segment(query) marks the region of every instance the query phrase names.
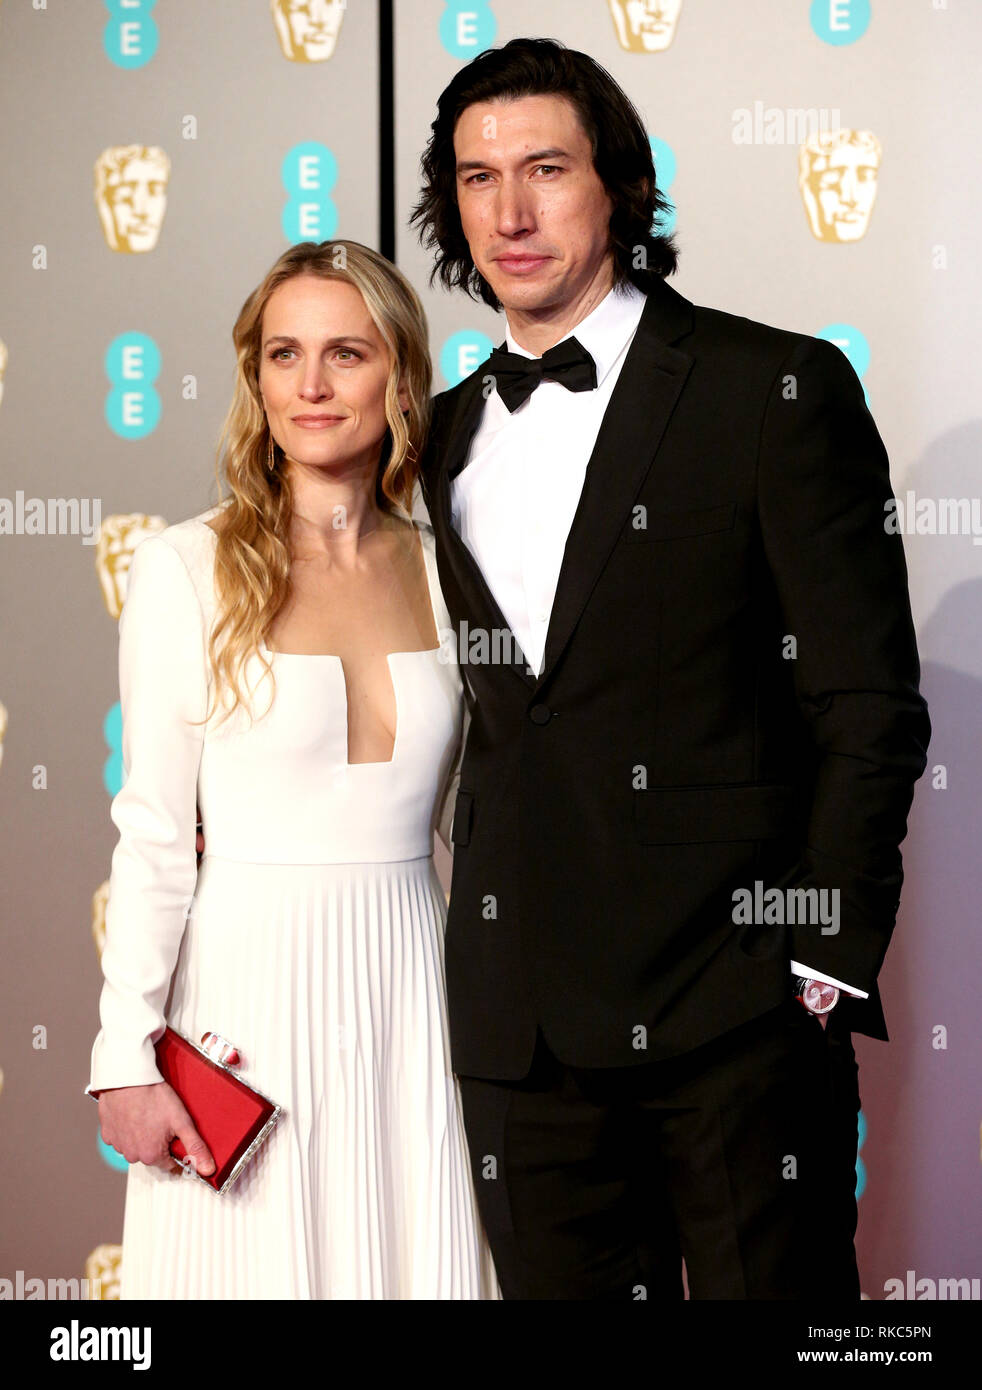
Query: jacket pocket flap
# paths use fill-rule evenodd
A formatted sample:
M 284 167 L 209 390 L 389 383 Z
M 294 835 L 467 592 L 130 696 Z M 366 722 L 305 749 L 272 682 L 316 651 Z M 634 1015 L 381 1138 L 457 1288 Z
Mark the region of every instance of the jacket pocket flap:
M 634 793 L 635 828 L 640 842 L 652 844 L 751 841 L 778 838 L 796 831 L 796 791 L 794 787 L 776 784 L 745 784 L 743 785 L 654 788 L 638 790 Z
M 629 523 L 624 532 L 624 538 L 630 542 L 641 542 L 648 540 L 680 539 L 729 530 L 733 527 L 736 510 L 736 501 L 732 501 L 717 505 L 673 511 L 656 511 L 649 508 L 646 517 L 646 525 L 637 527 Z

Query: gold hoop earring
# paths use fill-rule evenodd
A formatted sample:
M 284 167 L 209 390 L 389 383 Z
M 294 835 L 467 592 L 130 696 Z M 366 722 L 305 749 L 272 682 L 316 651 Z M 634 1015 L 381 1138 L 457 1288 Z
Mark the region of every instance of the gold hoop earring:
M 272 436 L 270 433 L 268 437 L 267 456 L 267 461 L 266 463 L 267 469 L 271 474 L 275 469 L 275 462 L 274 445 Z

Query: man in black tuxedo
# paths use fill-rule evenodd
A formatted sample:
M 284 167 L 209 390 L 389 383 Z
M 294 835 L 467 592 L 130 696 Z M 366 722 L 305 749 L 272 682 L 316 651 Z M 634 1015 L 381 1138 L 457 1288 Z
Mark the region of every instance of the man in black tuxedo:
M 435 274 L 507 313 L 507 342 L 470 376 L 437 398 L 422 485 L 437 537 L 439 572 L 469 690 L 469 726 L 453 820 L 454 865 L 445 945 L 451 1037 L 479 1203 L 506 1298 L 673 1297 L 681 1246 L 692 1298 L 857 1298 L 855 1171 L 858 1088 L 851 1030 L 887 1039 L 876 982 L 897 913 L 906 819 L 929 739 L 900 538 L 885 531 L 888 461 L 853 369 L 834 345 L 692 304 L 664 282 L 676 265 L 672 239 L 650 231 L 663 207 L 642 122 L 625 94 L 592 59 L 546 40 L 517 40 L 463 67 L 440 98 L 414 219 L 437 254 Z

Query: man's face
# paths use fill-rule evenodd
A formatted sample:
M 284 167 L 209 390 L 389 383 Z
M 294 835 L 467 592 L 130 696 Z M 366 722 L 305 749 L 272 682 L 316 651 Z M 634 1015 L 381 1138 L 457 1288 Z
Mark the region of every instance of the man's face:
M 592 163 L 591 145 L 572 104 L 563 96 L 536 95 L 515 100 L 476 103 L 463 110 L 454 133 L 457 199 L 463 229 L 474 263 L 506 310 L 530 312 L 572 303 L 596 281 L 610 278 L 609 221 L 613 206 Z
M 105 189 L 119 244 L 134 252 L 152 250 L 156 245 L 166 206 L 167 173 L 156 161 L 145 159 L 130 159 L 118 173 L 111 176 Z

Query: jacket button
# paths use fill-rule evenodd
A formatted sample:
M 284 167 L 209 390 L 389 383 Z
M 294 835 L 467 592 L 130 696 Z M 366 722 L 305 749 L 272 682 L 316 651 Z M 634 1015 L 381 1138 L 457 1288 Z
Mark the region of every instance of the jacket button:
M 538 725 L 545 725 L 550 721 L 552 714 L 551 710 L 545 704 L 535 704 L 529 712 L 531 720 Z

